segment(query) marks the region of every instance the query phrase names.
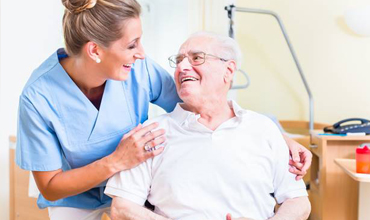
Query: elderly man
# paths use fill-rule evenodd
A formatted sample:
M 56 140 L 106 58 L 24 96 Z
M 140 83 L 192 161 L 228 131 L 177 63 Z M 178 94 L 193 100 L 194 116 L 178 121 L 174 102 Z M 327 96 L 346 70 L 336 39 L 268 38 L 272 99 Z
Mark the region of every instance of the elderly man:
M 303 181 L 296 181 L 294 175 L 288 171 L 289 152 L 287 146 L 279 130 L 273 122 L 264 116 L 248 110 L 244 110 L 233 101 L 227 101 L 227 95 L 237 66 L 238 46 L 233 39 L 209 33 L 201 32 L 190 37 L 181 47 L 178 55 L 170 57 L 171 65 L 176 66 L 175 79 L 178 93 L 184 103 L 178 104 L 173 112 L 156 118 L 150 122 L 159 122 L 161 128 L 166 130 L 166 142 L 163 153 L 130 170 L 118 173 L 109 180 L 105 192 L 114 198 L 111 211 L 113 219 L 147 219 L 216 220 L 237 218 L 244 219 L 287 219 L 294 220 L 307 219 L 310 211 L 310 206 Z M 154 212 L 142 207 L 146 199 L 155 206 Z M 277 201 L 281 206 L 275 214 L 274 210 Z

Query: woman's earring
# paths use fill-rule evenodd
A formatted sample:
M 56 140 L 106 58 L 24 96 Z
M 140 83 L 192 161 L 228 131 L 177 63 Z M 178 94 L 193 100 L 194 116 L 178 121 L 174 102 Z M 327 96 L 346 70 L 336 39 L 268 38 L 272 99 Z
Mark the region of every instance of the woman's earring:
M 98 57 L 95 59 L 96 63 L 100 63 L 101 61 L 102 60 Z

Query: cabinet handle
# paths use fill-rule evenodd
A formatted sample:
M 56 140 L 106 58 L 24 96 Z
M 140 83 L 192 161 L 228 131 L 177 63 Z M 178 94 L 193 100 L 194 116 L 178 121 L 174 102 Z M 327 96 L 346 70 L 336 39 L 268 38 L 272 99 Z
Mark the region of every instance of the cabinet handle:
M 318 145 L 314 144 L 310 144 L 310 146 L 309 144 L 310 148 L 318 148 Z

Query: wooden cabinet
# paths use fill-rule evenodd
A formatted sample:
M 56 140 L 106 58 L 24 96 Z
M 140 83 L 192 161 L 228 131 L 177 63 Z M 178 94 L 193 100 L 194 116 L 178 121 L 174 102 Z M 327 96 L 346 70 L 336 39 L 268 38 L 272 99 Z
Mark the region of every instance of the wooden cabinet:
M 317 131 L 311 134 L 311 151 L 313 154 L 313 159 L 311 168 L 310 185 L 310 198 L 312 209 L 310 217 L 310 220 L 353 220 L 357 219 L 358 213 L 358 183 L 352 179 L 347 175 L 334 163 L 334 159 L 339 158 L 355 158 L 355 150 L 361 143 L 370 143 L 370 136 L 348 136 L 344 137 L 338 136 L 329 136 L 319 135 Z
M 283 120 L 278 121 L 283 128 L 283 129 L 290 134 L 294 134 L 293 138 L 292 136 L 291 138 L 308 149 L 310 149 L 310 141 L 309 122 L 307 121 L 303 121 Z M 329 126 L 329 124 L 321 123 L 314 123 L 314 129 L 322 129 L 325 127 Z M 311 173 L 309 168 L 307 172 L 303 179 L 306 184 L 308 184 L 309 183 L 311 178 L 310 175 Z
M 29 171 L 21 170 L 15 163 L 15 150 L 14 148 L 16 139 L 14 137 L 10 137 L 10 148 L 9 152 L 10 174 L 10 220 L 49 220 L 48 213 L 47 209 L 39 209 L 36 204 L 37 198 L 31 198 L 28 196 L 29 176 Z

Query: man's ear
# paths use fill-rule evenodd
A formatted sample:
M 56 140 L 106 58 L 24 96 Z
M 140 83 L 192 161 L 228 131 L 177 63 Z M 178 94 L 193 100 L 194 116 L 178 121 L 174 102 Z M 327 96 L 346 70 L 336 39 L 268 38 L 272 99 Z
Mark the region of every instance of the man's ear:
M 100 60 L 101 58 L 102 52 L 103 52 L 99 46 L 99 45 L 94 42 L 90 41 L 86 43 L 84 47 L 84 50 L 89 58 L 90 58 L 94 61 Z
M 232 81 L 235 73 L 237 69 L 236 64 L 237 63 L 233 60 L 228 60 L 230 61 L 226 61 L 226 68 L 227 66 L 226 72 L 224 76 L 225 83 L 228 83 Z

